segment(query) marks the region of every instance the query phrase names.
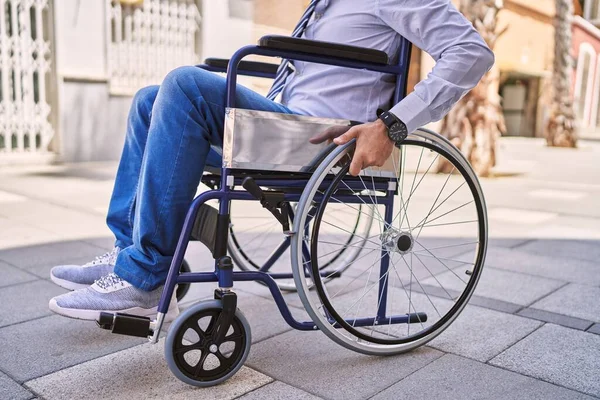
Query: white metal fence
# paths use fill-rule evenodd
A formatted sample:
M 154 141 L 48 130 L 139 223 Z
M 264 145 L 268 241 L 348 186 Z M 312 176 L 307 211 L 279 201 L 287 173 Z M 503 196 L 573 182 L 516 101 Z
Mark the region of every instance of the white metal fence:
M 200 16 L 198 8 L 194 0 L 145 0 L 139 5 L 123 5 L 117 0 L 107 0 L 110 13 L 109 33 L 110 37 L 108 42 L 109 88 L 111 94 L 130 95 L 143 86 L 160 83 L 166 74 L 175 67 L 198 63 L 199 57 L 197 44 Z
M 50 66 L 50 56 L 48 0 L 0 0 L 0 158 L 9 154 L 45 152 L 53 135 L 53 128 L 49 121 L 50 111 L 50 102 L 47 96 L 47 83 Z

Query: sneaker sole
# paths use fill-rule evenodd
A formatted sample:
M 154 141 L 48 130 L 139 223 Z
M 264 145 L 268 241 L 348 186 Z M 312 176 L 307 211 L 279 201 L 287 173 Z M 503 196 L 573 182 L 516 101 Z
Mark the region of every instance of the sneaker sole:
M 155 317 L 157 313 L 157 307 L 146 309 L 139 307 L 135 307 L 127 309 L 117 310 L 96 310 L 76 309 L 60 307 L 54 298 L 52 298 L 49 303 L 49 309 L 55 313 L 67 317 L 76 319 L 98 321 L 101 312 L 114 313 L 121 313 L 146 317 Z M 175 319 L 179 315 L 179 311 L 176 300 L 172 300 L 169 306 L 168 312 L 165 316 L 165 322 L 169 322 Z
M 89 284 L 81 284 L 74 282 L 62 279 L 55 276 L 51 273 L 50 276 L 51 280 L 57 285 L 63 288 L 70 290 L 76 290 L 84 288 L 89 287 L 93 282 Z

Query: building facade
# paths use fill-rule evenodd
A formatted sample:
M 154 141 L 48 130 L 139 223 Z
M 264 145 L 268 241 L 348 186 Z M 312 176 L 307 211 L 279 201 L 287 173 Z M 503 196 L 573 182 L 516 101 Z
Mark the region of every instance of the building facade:
M 600 138 L 600 28 L 600 0 L 587 1 L 583 3 L 573 23 L 573 35 L 572 52 L 574 61 L 573 86 L 574 103 L 580 136 L 586 138 Z
M 252 41 L 254 34 L 251 0 L 0 0 L 0 164 L 29 163 L 60 161 L 86 161 L 118 159 L 122 147 L 128 110 L 134 93 L 143 86 L 160 83 L 167 72 L 178 66 L 201 63 L 203 53 L 227 57 L 237 48 Z M 204 21 L 203 13 L 209 16 Z

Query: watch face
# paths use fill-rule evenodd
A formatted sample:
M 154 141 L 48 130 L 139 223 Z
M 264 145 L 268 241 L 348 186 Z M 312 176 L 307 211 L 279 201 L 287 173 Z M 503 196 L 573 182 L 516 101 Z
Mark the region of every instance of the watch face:
M 392 125 L 389 129 L 389 136 L 393 141 L 397 143 L 400 142 L 406 138 L 408 134 L 406 125 L 404 123 L 400 122 L 396 122 L 396 123 Z

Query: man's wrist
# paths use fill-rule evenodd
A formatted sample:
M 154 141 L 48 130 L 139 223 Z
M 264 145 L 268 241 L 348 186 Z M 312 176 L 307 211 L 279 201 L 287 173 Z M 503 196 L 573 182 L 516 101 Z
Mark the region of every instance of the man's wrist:
M 394 143 L 392 139 L 390 137 L 388 133 L 388 128 L 382 120 L 378 118 L 374 123 L 375 124 L 377 129 L 380 130 L 387 139 L 388 140 L 393 143 Z

